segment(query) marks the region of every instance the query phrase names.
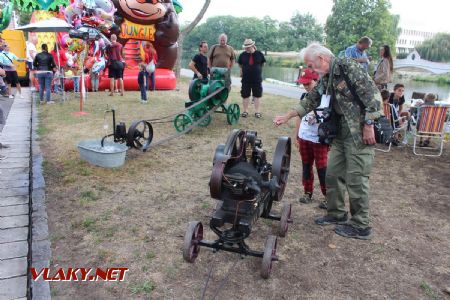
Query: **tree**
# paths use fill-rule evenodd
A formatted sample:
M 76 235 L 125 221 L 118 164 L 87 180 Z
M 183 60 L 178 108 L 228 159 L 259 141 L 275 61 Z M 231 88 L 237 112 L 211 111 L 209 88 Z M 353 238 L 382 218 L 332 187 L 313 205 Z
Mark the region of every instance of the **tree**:
M 395 53 L 395 44 L 399 33 L 398 26 L 399 17 L 389 13 L 390 4 L 389 0 L 333 0 L 334 4 L 332 9 L 332 13 L 327 19 L 325 29 L 327 37 L 326 44 L 336 54 L 340 51 L 351 45 L 356 43 L 361 36 L 369 36 L 373 41 L 374 47 L 369 48 L 367 55 L 378 56 L 378 45 L 388 44 Z
M 262 20 L 262 22 L 264 26 L 264 34 L 260 39 L 258 42 L 261 46 L 261 49 L 264 50 L 266 56 L 268 50 L 274 50 L 277 48 L 276 44 L 277 40 L 278 26 L 278 21 L 272 19 L 268 16 L 264 16 Z
M 297 11 L 291 18 L 289 22 L 285 22 L 280 24 L 280 28 L 279 32 L 281 39 L 280 44 L 285 45 L 285 50 L 292 51 L 298 51 L 301 49 L 306 47 L 309 43 L 314 41 L 319 42 L 323 42 L 324 32 L 323 28 L 312 15 L 308 13 L 303 15 Z
M 205 23 L 195 28 L 190 35 L 186 38 L 183 49 L 184 53 L 188 53 L 192 56 L 197 50 L 197 45 L 199 41 L 204 40 L 211 45 L 216 44 L 219 33 L 225 33 L 228 37 L 228 44 L 237 50 L 242 49 L 242 44 L 246 37 L 254 40 L 259 50 L 267 52 L 268 51 L 296 51 L 304 47 L 311 41 L 322 41 L 324 33 L 322 28 L 311 15 L 301 15 L 297 13 L 292 18 L 290 22 L 279 22 L 266 16 L 261 19 L 253 17 L 216 16 L 207 19 Z
M 428 60 L 438 62 L 450 62 L 450 33 L 437 33 L 433 38 L 426 40 L 416 49 L 422 58 Z
M 177 59 L 175 65 L 175 74 L 178 79 L 180 75 L 180 71 L 181 67 L 180 66 L 183 48 L 183 42 L 186 36 L 188 36 L 190 33 L 200 21 L 203 17 L 210 4 L 211 0 L 205 0 L 205 2 L 202 8 L 198 14 L 193 21 L 181 30 L 180 33 L 178 40 L 178 46 Z

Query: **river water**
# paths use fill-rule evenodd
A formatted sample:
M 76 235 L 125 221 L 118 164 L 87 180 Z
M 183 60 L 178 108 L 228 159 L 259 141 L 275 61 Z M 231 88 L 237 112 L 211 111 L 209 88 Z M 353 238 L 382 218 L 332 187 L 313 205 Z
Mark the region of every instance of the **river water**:
M 438 100 L 450 100 L 450 84 L 441 84 L 426 82 L 413 81 L 410 76 L 404 74 L 394 73 L 394 78 L 393 83 L 387 86 L 392 93 L 394 84 L 401 83 L 405 85 L 405 98 L 410 99 L 413 92 L 430 93 L 438 94 Z M 298 77 L 299 70 L 294 68 L 288 68 L 269 66 L 264 66 L 263 73 L 263 78 L 265 79 L 270 78 L 281 81 L 291 83 L 295 83 Z M 232 70 L 232 75 L 239 77 L 239 68 L 237 64 L 235 64 Z M 183 61 L 182 64 L 184 68 L 188 68 L 188 61 Z

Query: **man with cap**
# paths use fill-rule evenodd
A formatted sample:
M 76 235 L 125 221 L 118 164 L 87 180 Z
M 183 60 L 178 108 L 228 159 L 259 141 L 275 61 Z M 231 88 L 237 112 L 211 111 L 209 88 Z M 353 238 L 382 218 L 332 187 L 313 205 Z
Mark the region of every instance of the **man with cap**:
M 244 42 L 243 47 L 245 51 L 241 53 L 238 59 L 238 63 L 240 68 L 241 81 L 242 85 L 241 90 L 241 95 L 243 99 L 243 113 L 240 115 L 244 118 L 248 116 L 248 110 L 250 95 L 252 95 L 255 107 L 255 118 L 261 118 L 260 107 L 260 100 L 263 91 L 262 84 L 262 70 L 263 66 L 266 61 L 262 52 L 256 50 L 255 42 L 251 39 L 246 39 Z
M 295 144 L 299 150 L 303 168 L 302 177 L 302 182 L 304 190 L 304 195 L 299 199 L 300 203 L 310 203 L 313 199 L 314 178 L 313 169 L 314 162 L 316 164 L 316 168 L 319 179 L 322 194 L 326 197 L 326 189 L 325 178 L 329 145 L 319 143 L 318 128 L 319 125 L 316 117 L 317 111 L 315 110 L 309 113 L 302 118 L 298 117 L 296 119 L 295 138 L 296 143 Z M 319 75 L 311 69 L 307 67 L 301 74 L 297 82 L 305 87 L 306 93 L 302 93 L 301 100 L 316 86 L 319 79 Z M 326 200 L 320 203 L 319 207 L 325 209 L 327 208 L 327 203 Z
M 210 50 L 208 57 L 208 65 L 209 69 L 214 67 L 219 68 L 225 68 L 228 70 L 225 74 L 225 83 L 228 89 L 231 90 L 231 69 L 233 66 L 236 58 L 235 53 L 233 48 L 227 44 L 228 39 L 227 38 L 227 34 L 223 33 L 219 35 L 219 44 L 213 45 Z

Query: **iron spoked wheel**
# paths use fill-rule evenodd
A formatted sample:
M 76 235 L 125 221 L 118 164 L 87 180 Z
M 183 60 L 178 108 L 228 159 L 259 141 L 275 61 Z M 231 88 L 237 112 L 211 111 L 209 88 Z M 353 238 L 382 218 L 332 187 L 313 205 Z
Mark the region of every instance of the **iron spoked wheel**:
M 212 80 L 211 82 L 210 80 L 210 85 L 208 90 L 208 94 L 211 94 L 219 89 L 223 88 L 223 90 L 213 97 L 211 99 L 211 103 L 215 106 L 223 103 L 227 100 L 229 91 L 228 90 L 225 86 L 225 82 L 222 80 Z
M 153 138 L 153 129 L 151 124 L 148 121 L 141 120 L 135 121 L 130 125 L 127 135 L 127 145 L 143 151 L 145 152 L 148 148 Z
M 278 230 L 278 236 L 283 237 L 285 237 L 287 233 L 289 225 L 289 223 L 292 223 L 291 212 L 291 204 L 289 203 L 285 203 L 283 206 L 282 212 L 281 213 L 281 217 Z
M 198 126 L 202 127 L 206 127 L 210 124 L 212 119 L 211 115 L 208 115 L 206 118 L 199 123 L 198 122 Z M 200 108 L 197 114 L 197 119 L 199 119 L 209 112 L 205 109 L 203 107 L 201 110 Z
M 277 182 L 280 187 L 276 193 L 274 199 L 275 201 L 279 201 L 282 199 L 286 185 L 288 180 L 290 164 L 291 148 L 291 141 L 290 137 L 279 137 L 278 141 L 274 155 L 272 166 L 272 176 L 277 176 Z
M 195 78 L 197 79 L 192 80 L 189 86 L 189 99 L 192 101 L 197 101 L 201 99 L 201 91 L 202 83 L 201 79 Z
M 266 240 L 263 258 L 262 261 L 261 269 L 260 274 L 262 278 L 266 279 L 270 277 L 270 274 L 272 269 L 272 265 L 273 261 L 277 259 L 276 255 L 277 241 L 277 237 L 272 235 L 269 235 Z
M 203 226 L 201 222 L 195 221 L 191 221 L 188 225 L 186 233 L 184 239 L 183 252 L 183 256 L 184 260 L 190 263 L 193 263 L 199 254 L 200 248 L 199 242 L 203 239 Z
M 219 144 L 216 148 L 213 159 L 213 167 L 214 165 L 219 159 L 219 157 L 223 156 L 224 152 L 225 145 L 223 144 Z
M 245 131 L 238 129 L 234 129 L 230 135 L 229 136 L 225 144 L 224 150 L 224 154 L 229 156 L 232 157 L 236 157 L 241 156 L 239 155 L 243 153 Z
M 177 115 L 174 120 L 174 125 L 177 132 L 181 132 L 185 130 L 186 128 L 190 127 L 193 123 L 193 119 L 187 114 L 182 113 Z
M 210 194 L 213 199 L 222 200 L 220 196 L 221 196 L 221 191 L 223 175 L 225 164 L 220 161 L 217 161 L 214 165 L 212 171 L 209 184 L 210 186 Z
M 240 108 L 238 104 L 230 104 L 227 109 L 226 111 L 227 121 L 229 125 L 234 125 L 238 123 L 240 115 Z

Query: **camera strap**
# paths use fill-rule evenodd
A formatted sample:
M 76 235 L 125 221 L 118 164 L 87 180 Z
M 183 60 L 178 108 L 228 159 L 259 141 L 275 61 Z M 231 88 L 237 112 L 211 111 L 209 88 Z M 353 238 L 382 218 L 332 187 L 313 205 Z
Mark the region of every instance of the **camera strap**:
M 340 71 L 343 76 L 346 83 L 353 97 L 360 107 L 362 113 L 364 112 L 366 107 L 357 94 L 355 89 L 353 85 L 352 85 L 348 76 L 344 71 L 344 69 L 342 65 L 340 64 L 338 64 Z

